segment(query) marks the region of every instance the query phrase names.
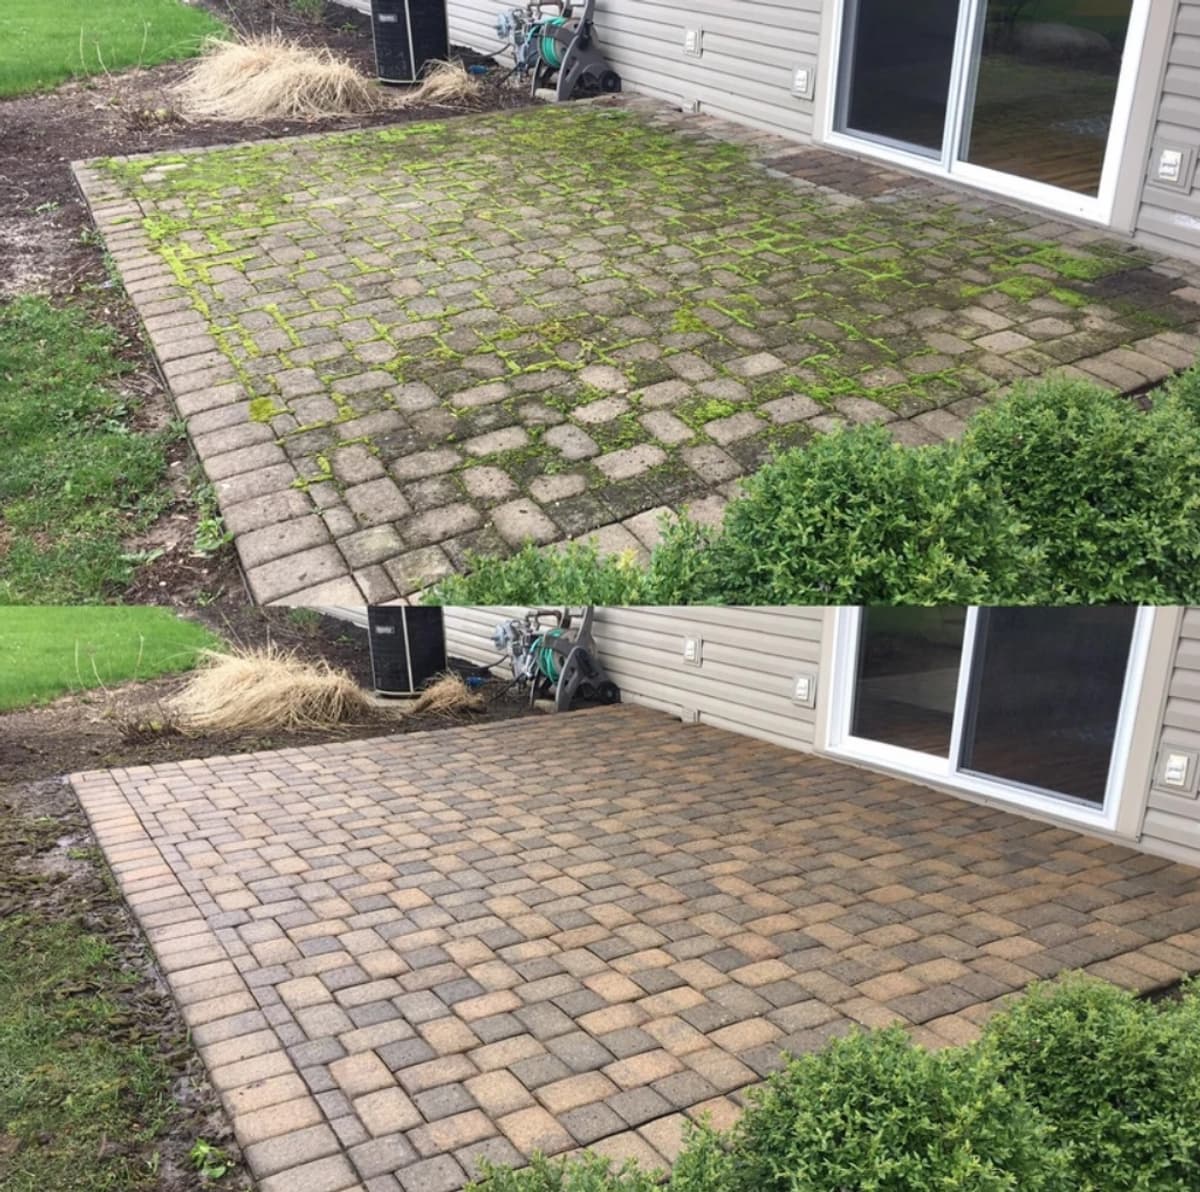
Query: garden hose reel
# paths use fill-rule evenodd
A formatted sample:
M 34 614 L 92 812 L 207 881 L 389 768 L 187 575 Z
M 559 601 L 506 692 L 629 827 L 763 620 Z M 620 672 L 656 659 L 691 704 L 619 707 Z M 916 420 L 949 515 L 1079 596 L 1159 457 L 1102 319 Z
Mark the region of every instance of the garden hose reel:
M 620 690 L 609 678 L 596 657 L 594 641 L 591 630 L 595 609 L 586 607 L 576 627 L 569 609 L 531 609 L 523 618 L 510 620 L 497 625 L 492 636 L 494 646 L 508 654 L 515 683 L 527 691 L 531 708 L 541 699 L 552 700 L 556 712 L 569 711 L 578 698 L 610 705 L 620 701 Z
M 563 102 L 579 95 L 613 93 L 621 91 L 621 78 L 608 64 L 596 45 L 593 23 L 594 0 L 586 0 L 582 16 L 575 17 L 570 3 L 565 0 L 533 0 L 523 8 L 514 8 L 498 15 L 495 30 L 512 48 L 517 77 L 529 80 L 531 96 L 553 82 L 556 102 Z M 542 15 L 544 3 L 554 2 L 560 11 L 555 15 Z

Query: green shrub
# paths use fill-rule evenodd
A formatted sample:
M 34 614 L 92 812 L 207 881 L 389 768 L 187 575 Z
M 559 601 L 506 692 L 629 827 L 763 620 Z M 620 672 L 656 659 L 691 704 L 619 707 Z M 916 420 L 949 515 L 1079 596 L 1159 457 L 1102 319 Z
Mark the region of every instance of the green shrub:
M 961 449 L 977 469 L 998 481 L 1009 507 L 1026 527 L 1026 536 L 1043 550 L 1039 582 L 1022 581 L 1001 596 L 1025 603 L 1104 602 L 1137 603 L 1192 602 L 1200 596 L 1200 425 L 1191 411 L 1200 412 L 1194 375 L 1177 398 L 1163 397 L 1145 414 L 1130 400 L 1082 382 L 1054 379 L 1017 391 L 1006 400 L 980 412 L 971 421 Z
M 559 549 L 541 549 L 530 544 L 508 559 L 489 559 L 476 556 L 469 558 L 469 575 L 453 575 L 440 582 L 426 598 L 427 602 L 448 605 L 479 604 L 592 604 L 625 605 L 654 602 L 649 577 L 634 558 L 621 555 L 601 557 L 594 546 L 573 543 Z
M 784 453 L 745 482 L 742 495 L 728 505 L 721 529 L 708 531 L 685 518 L 668 530 L 646 569 L 629 558 L 604 560 L 591 548 L 540 551 L 530 547 L 508 561 L 474 560 L 472 575 L 445 580 L 430 597 L 438 603 L 739 603 L 754 604 L 1187 603 L 1200 601 L 1200 370 L 1193 370 L 1169 384 L 1147 413 L 1127 398 L 1084 383 L 1055 378 L 1019 391 L 973 418 L 961 443 L 915 448 L 897 446 L 882 426 L 859 427 L 819 436 L 807 447 Z
M 895 443 L 883 426 L 865 426 L 819 436 L 807 447 L 784 453 L 746 481 L 742 496 L 727 508 L 724 524 L 692 580 L 694 598 L 741 604 L 942 603 L 984 603 L 1015 587 L 1032 565 L 996 484 L 979 475 L 971 460 L 953 447 L 908 448 Z
M 848 1189 L 876 1192 L 1008 1192 L 1046 1192 L 1070 1189 L 1064 1161 L 1039 1114 L 995 1079 L 993 1064 L 976 1062 L 972 1052 L 927 1052 L 913 1045 L 900 1028 L 837 1039 L 825 1052 L 794 1059 L 757 1094 L 733 1134 L 732 1145 L 736 1158 L 730 1192 L 844 1192 Z
M 1045 1115 L 1069 1151 L 1079 1192 L 1183 1192 L 1200 1188 L 1200 996 L 1189 992 L 1178 1002 L 1150 1004 L 1106 983 L 1078 977 L 1052 985 L 1034 987 L 986 1027 L 981 1052 L 995 1061 L 1002 1081 Z

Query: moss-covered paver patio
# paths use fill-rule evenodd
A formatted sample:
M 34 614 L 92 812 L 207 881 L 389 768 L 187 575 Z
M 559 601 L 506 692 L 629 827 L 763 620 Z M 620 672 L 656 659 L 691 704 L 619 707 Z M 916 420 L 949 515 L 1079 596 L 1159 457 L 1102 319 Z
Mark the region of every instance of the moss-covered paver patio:
M 133 296 L 220 502 L 257 600 L 340 604 L 395 599 L 463 565 L 467 552 L 503 553 L 528 538 L 542 544 L 597 533 L 605 549 L 640 549 L 655 540 L 660 513 L 691 503 L 701 517 L 716 517 L 734 482 L 772 454 L 844 421 L 885 420 L 901 442 L 922 443 L 957 434 L 972 409 L 1014 381 L 1063 367 L 1130 391 L 1194 360 L 1197 349 L 1198 271 L 1102 235 L 837 154 L 627 98 L 200 151 L 92 162 L 76 171 L 127 288 Z
M 709 1112 L 720 1126 L 736 1118 L 743 1094 L 791 1053 L 813 1050 L 857 1025 L 904 1024 L 927 1046 L 968 1041 L 1006 995 L 1075 967 L 1135 989 L 1152 990 L 1200 969 L 1200 871 L 838 763 L 630 706 L 477 727 L 76 775 L 73 780 L 99 841 L 165 972 L 263 1192 L 448 1192 L 461 1187 L 482 1157 L 519 1164 L 535 1150 L 561 1154 L 583 1145 L 658 1167 L 674 1159 L 686 1121 Z

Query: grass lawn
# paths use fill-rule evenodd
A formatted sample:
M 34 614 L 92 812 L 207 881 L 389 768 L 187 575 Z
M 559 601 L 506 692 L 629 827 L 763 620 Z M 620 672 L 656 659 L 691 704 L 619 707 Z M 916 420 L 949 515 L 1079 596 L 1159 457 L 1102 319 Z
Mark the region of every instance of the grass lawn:
M 172 1111 L 170 1073 L 159 1054 L 158 1039 L 142 1040 L 118 998 L 135 980 L 122 971 L 111 948 L 76 919 L 56 923 L 41 915 L 18 913 L 0 918 L 0 1104 L 0 1184 L 14 1192 L 39 1189 L 110 1189 L 114 1192 L 155 1188 L 159 1177 L 147 1168 L 146 1155 L 166 1126 Z
M 0 5 L 0 42 L 5 48 L 0 60 L 0 98 L 51 88 L 69 78 L 156 64 L 193 55 L 206 35 L 221 31 L 222 26 L 204 10 L 173 0 L 4 0 Z
M 70 691 L 106 686 L 132 679 L 143 679 L 190 668 L 198 650 L 219 644 L 207 630 L 164 609 L 146 606 L 84 606 L 76 607 L 0 607 L 0 711 L 43 702 Z
M 164 434 L 142 434 L 129 429 L 138 403 L 115 384 L 129 366 L 118 354 L 117 334 L 79 309 L 58 309 L 41 298 L 25 297 L 0 306 L 0 546 L 0 604 L 81 603 L 116 598 L 129 582 L 139 559 L 127 556 L 123 543 L 127 536 L 149 525 L 170 504 Z

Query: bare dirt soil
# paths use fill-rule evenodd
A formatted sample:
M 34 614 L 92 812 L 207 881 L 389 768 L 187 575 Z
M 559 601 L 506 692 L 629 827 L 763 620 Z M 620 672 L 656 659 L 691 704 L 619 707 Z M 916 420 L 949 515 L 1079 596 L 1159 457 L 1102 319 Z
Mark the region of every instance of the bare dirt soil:
M 450 117 L 468 112 L 525 104 L 527 96 L 496 81 L 471 105 L 392 108 L 370 116 L 309 122 L 291 121 L 250 122 L 184 121 L 179 115 L 170 89 L 189 69 L 185 62 L 69 83 L 53 92 L 0 101 L 0 302 L 22 293 L 41 293 L 61 302 L 85 302 L 95 318 L 118 328 L 126 356 L 137 366 L 120 382 L 142 402 L 136 430 L 150 431 L 164 428 L 174 417 L 170 402 L 132 306 L 107 270 L 103 250 L 69 169 L 73 160 L 283 137 L 303 133 Z M 192 552 L 198 514 L 190 498 L 194 460 L 187 444 L 179 442 L 171 452 L 171 483 L 176 499 L 155 527 L 129 546 L 131 551 L 162 551 L 156 559 L 142 568 L 124 596 L 129 602 L 167 604 L 187 609 L 204 600 L 225 607 L 248 600 L 231 548 L 199 560 Z M 285 0 L 198 0 L 234 30 L 254 34 L 277 29 L 304 42 L 329 47 L 373 76 L 374 61 L 369 18 L 336 4 L 327 2 L 321 22 L 303 20 Z
M 66 776 L 77 770 L 168 761 L 403 732 L 424 731 L 531 714 L 526 702 L 498 678 L 483 685 L 485 709 L 457 715 L 381 715 L 380 721 L 335 732 L 183 735 L 173 726 L 166 701 L 187 679 L 174 676 L 112 690 L 67 697 L 45 707 L 0 714 L 0 916 L 18 912 L 51 920 L 75 919 L 117 948 L 123 968 L 137 978 L 123 992 L 120 1019 L 132 1040 L 151 1043 L 172 1069 L 175 1108 L 168 1135 L 155 1141 L 160 1163 L 157 1186 L 165 1192 L 194 1192 L 215 1186 L 202 1180 L 187 1155 L 197 1137 L 224 1148 L 235 1164 L 218 1186 L 235 1190 L 251 1186 L 220 1103 L 188 1041 L 187 1032 L 147 946 L 114 885 Z M 309 659 L 324 659 L 370 685 L 370 664 L 365 631 L 340 620 L 278 609 L 233 606 L 203 611 L 202 618 L 228 641 L 247 647 L 275 643 Z

